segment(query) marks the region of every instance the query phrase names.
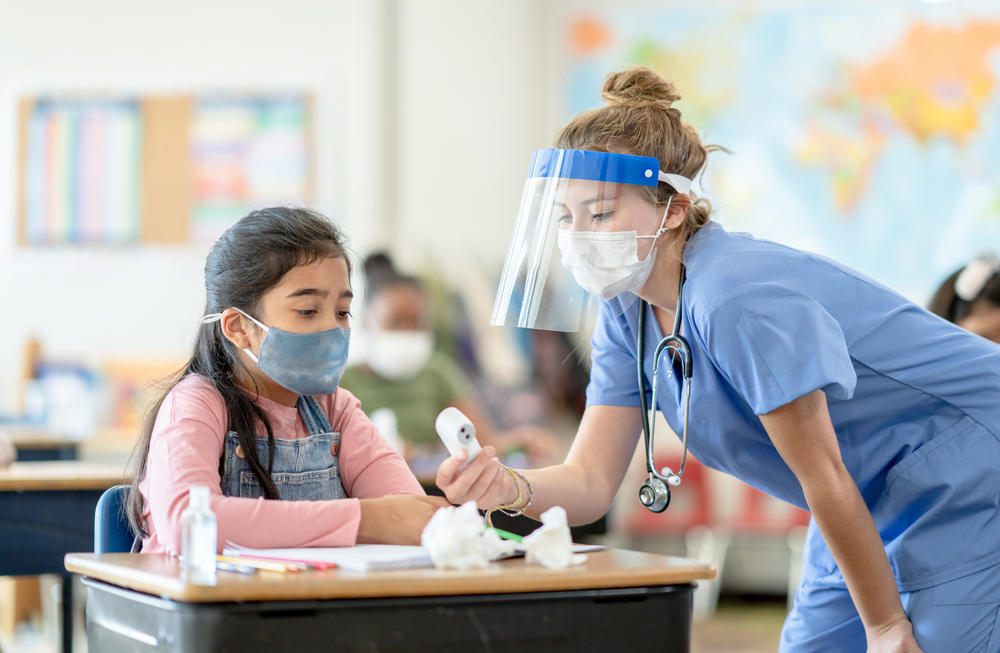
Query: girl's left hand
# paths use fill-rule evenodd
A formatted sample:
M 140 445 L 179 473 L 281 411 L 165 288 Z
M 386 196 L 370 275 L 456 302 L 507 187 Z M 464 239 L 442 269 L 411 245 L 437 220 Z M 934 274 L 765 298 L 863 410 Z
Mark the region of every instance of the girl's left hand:
M 908 619 L 903 618 L 889 624 L 873 629 L 866 633 L 868 641 L 867 653 L 922 653 L 922 649 L 918 645 L 913 635 L 912 624 Z

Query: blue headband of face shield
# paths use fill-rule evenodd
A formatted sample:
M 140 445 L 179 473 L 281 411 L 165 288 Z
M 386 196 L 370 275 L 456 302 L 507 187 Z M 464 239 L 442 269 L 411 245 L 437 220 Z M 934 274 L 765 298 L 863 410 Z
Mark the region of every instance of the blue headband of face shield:
M 679 175 L 662 172 L 658 161 L 655 157 L 651 157 L 596 151 L 548 148 L 535 150 L 529 169 L 528 179 L 552 177 L 566 179 L 576 179 L 654 187 L 661 181 L 667 183 L 679 193 L 686 194 L 690 192 L 691 180 Z

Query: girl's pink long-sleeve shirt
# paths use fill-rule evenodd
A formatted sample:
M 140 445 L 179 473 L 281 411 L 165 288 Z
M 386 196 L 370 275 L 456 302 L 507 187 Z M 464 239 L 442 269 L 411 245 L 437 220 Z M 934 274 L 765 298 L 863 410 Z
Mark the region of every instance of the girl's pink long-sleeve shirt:
M 190 486 L 207 485 L 212 493 L 211 507 L 217 517 L 219 551 L 230 541 L 247 547 L 351 546 L 356 540 L 360 518 L 360 499 L 395 494 L 425 494 L 402 457 L 379 435 L 353 395 L 340 387 L 335 394 L 317 397 L 335 432 L 341 432 L 339 471 L 343 487 L 350 498 L 315 501 L 286 501 L 223 496 L 219 469 L 227 427 L 224 400 L 207 378 L 189 374 L 170 391 L 160 407 L 152 433 L 145 476 L 138 486 L 144 500 L 143 523 L 150 534 L 143 542 L 142 552 L 180 553 L 181 515 L 187 507 Z M 295 407 L 287 407 L 262 396 L 255 400 L 268 416 L 275 438 L 292 439 L 309 435 Z

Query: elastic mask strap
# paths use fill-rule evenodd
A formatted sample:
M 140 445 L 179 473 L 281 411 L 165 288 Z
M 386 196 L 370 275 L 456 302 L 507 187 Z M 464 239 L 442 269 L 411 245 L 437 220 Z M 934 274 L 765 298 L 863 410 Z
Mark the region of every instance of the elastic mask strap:
M 655 234 L 644 236 L 636 236 L 637 239 L 655 239 L 664 233 L 669 231 L 672 229 L 664 226 L 672 201 L 672 196 L 668 199 L 668 203 L 662 217 L 660 226 L 659 227 Z
M 236 307 L 233 307 L 234 309 L 264 330 L 265 334 L 269 331 L 269 327 L 265 325 L 247 313 Z M 213 313 L 206 315 L 201 319 L 201 323 L 204 324 L 220 321 L 223 315 L 222 313 Z M 258 363 L 258 357 L 248 348 L 242 348 L 242 351 L 248 355 L 253 360 L 255 364 Z

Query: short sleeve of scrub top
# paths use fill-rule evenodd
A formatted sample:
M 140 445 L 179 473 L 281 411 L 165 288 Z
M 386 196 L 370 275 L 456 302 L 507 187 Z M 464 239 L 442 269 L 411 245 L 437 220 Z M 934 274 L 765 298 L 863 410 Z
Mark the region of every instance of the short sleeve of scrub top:
M 835 399 L 851 399 L 857 379 L 844 334 L 838 322 L 818 301 L 807 295 L 778 283 L 764 283 L 740 287 L 713 301 L 695 321 L 695 328 L 709 356 L 721 372 L 757 415 L 766 414 L 818 389 Z
M 592 339 L 591 366 L 590 378 L 587 390 L 587 405 L 639 406 L 638 379 L 635 354 L 635 338 L 628 327 L 627 321 L 622 314 L 618 299 L 601 302 L 600 312 Z

